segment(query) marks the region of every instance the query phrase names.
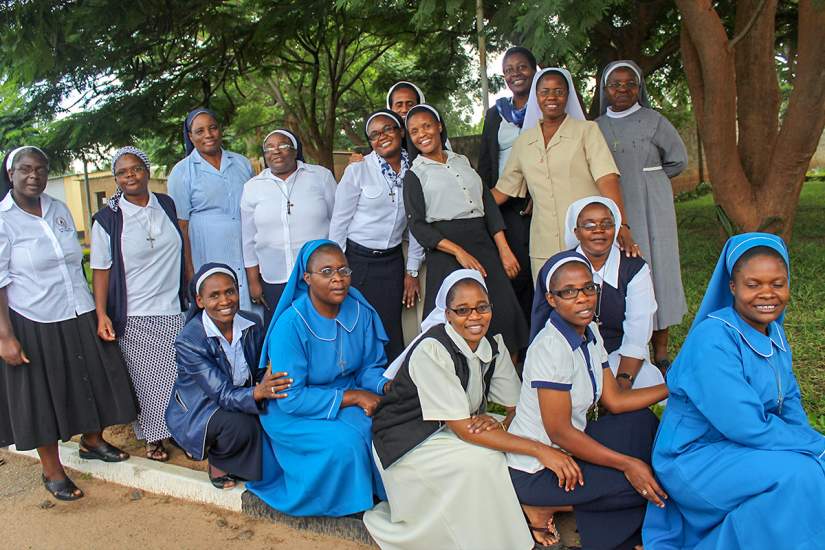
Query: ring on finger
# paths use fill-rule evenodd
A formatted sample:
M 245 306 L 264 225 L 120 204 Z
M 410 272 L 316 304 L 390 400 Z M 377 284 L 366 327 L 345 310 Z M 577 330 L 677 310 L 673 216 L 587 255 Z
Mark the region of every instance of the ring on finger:
M 648 492 L 646 489 L 644 489 L 641 491 L 641 495 L 643 496 L 647 496 Z
M 274 395 L 276 392 L 275 387 L 272 387 L 271 390 L 272 394 Z

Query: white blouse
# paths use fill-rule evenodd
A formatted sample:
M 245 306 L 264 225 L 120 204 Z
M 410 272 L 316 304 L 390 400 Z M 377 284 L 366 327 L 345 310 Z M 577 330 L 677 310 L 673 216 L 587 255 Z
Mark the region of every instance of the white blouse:
M 445 151 L 447 157 L 446 164 L 428 159 L 421 155 L 417 156 L 410 167 L 420 181 L 425 201 L 427 222 L 444 221 L 483 217 L 485 213 L 482 196 L 483 182 L 466 157 L 449 151 Z
M 288 280 L 301 247 L 308 241 L 327 238 L 335 200 L 336 183 L 332 172 L 321 166 L 308 164 L 298 161 L 298 169 L 285 180 L 274 175 L 268 168 L 246 183 L 241 198 L 241 212 L 244 266 L 250 267 L 258 266 L 263 280 L 270 284 L 284 283 Z
M 163 210 L 154 193 L 150 193 L 149 203 L 144 207 L 131 203 L 124 196 L 119 200 L 118 205 L 123 215 L 123 228 L 121 236 L 121 250 L 126 281 L 126 294 L 127 316 L 175 315 L 181 312 L 179 296 L 181 260 L 181 239 L 176 228 Z M 112 266 L 111 243 L 110 236 L 97 221 L 93 223 L 91 236 L 90 267 L 96 270 L 108 270 Z
M 522 129 L 516 125 L 502 118 L 497 135 L 499 147 L 498 170 L 498 174 L 503 174 L 514 143 L 521 133 Z
M 9 307 L 19 314 L 33 321 L 44 323 L 64 321 L 94 310 L 94 302 L 82 269 L 83 255 L 71 214 L 64 203 L 43 193 L 40 198 L 42 217 L 37 217 L 19 208 L 9 191 L 0 204 L 0 288 L 6 288 Z
M 382 174 L 379 156 L 373 151 L 360 162 L 350 164 L 346 169 L 336 191 L 334 208 L 328 237 L 345 249 L 347 238 L 370 249 L 385 250 L 398 246 L 407 230 L 407 221 L 401 187 L 392 186 Z M 424 250 L 409 233 L 409 251 L 406 269 L 418 271 L 424 256 Z

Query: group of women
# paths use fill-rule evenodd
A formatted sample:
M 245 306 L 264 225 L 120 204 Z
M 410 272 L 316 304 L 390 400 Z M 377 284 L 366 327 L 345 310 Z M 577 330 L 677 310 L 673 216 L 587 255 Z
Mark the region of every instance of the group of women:
M 4 159 L 3 176 L 9 190 L 0 206 L 0 444 L 39 450 L 45 487 L 59 500 L 83 496 L 61 467 L 56 442 L 81 432 L 80 457 L 115 462 L 129 457 L 101 437 L 104 426 L 132 421 L 150 459 L 167 460 L 170 440 L 196 460 L 208 459 L 210 480 L 220 489 L 241 481 L 274 509 L 296 516 L 359 514 L 381 548 L 528 548 L 559 545 L 553 515 L 573 508 L 584 548 L 816 548 L 825 514 L 825 438 L 807 425 L 782 324 L 789 295 L 789 257 L 781 238 L 758 233 L 735 236 L 726 245 L 687 340 L 669 371 L 666 328 L 680 322 L 686 308 L 681 285 L 670 178 L 686 165 L 684 146 L 669 122 L 649 107 L 639 67 L 627 60 L 610 64 L 601 77 L 602 117 L 586 122 L 571 75 L 562 68 L 539 69 L 530 50 L 514 47 L 504 55 L 504 78 L 512 94 L 487 112 L 478 169 L 450 147 L 443 116 L 413 83 L 399 82 L 389 90 L 386 107 L 367 116 L 363 129 L 373 152 L 353 159 L 338 185 L 327 169 L 306 162 L 296 133 L 277 128 L 262 140 L 266 169 L 255 177 L 245 157 L 223 150 L 217 115 L 203 108 L 189 113 L 183 126 L 187 155 L 169 174 L 169 196 L 149 191 L 150 159 L 134 146 L 117 150 L 111 161 L 118 191 L 93 219 L 91 257 L 93 296 L 85 283 L 75 229 L 66 205 L 45 194 L 49 158 L 36 147 L 17 148 Z M 421 298 L 425 307 L 419 335 L 405 343 L 400 316 Z M 668 400 L 661 423 L 648 407 Z M 487 412 L 494 402 L 505 415 Z

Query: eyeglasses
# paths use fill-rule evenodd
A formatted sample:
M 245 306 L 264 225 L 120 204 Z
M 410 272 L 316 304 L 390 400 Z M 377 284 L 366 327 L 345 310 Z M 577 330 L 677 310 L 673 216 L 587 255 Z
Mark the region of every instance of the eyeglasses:
M 48 174 L 48 166 L 33 167 L 26 165 L 22 165 L 13 169 L 13 171 L 21 174 L 24 176 L 28 176 L 34 173 L 38 176 L 44 176 Z
M 586 296 L 595 296 L 599 291 L 599 285 L 594 283 L 590 283 L 580 288 L 564 288 L 560 290 L 549 290 L 548 292 L 564 300 L 571 300 L 577 298 L 581 291 Z
M 383 135 L 390 135 L 397 131 L 399 127 L 387 124 L 379 130 L 375 131 L 368 134 L 368 139 L 373 142 L 377 140 Z
M 284 143 L 273 147 L 267 147 L 263 148 L 264 153 L 267 154 L 286 153 L 290 150 L 295 149 L 291 144 Z
M 552 96 L 559 97 L 563 97 L 568 94 L 567 90 L 560 88 L 548 89 L 542 88 L 544 89 L 538 90 L 537 94 L 539 98 L 544 98 Z
M 605 231 L 615 228 L 615 223 L 612 221 L 603 221 L 599 223 L 592 222 L 588 222 L 577 226 L 578 228 L 588 232 L 596 231 L 598 229 Z
M 353 271 L 349 266 L 344 266 L 337 268 L 327 267 L 315 272 L 308 272 L 314 274 L 318 274 L 327 279 L 331 279 L 336 273 L 340 276 L 345 278 L 350 277 Z
M 478 304 L 476 307 L 469 307 L 447 308 L 460 317 L 467 317 L 474 311 L 481 315 L 491 313 L 492 309 L 492 304 L 488 303 Z
M 146 171 L 146 167 L 142 165 L 136 165 L 129 168 L 124 168 L 117 171 L 114 174 L 116 178 L 120 178 L 125 177 L 129 175 L 142 176 Z
M 632 90 L 636 89 L 639 85 L 636 81 L 628 81 L 626 82 L 611 82 L 606 84 L 606 88 L 613 90 L 620 90 L 624 89 L 628 90 Z

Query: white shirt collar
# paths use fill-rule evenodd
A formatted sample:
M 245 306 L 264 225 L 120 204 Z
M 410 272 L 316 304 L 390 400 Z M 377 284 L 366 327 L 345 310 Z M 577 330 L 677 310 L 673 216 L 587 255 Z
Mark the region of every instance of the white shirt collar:
M 445 324 L 446 332 L 451 339 L 458 347 L 462 354 L 469 359 L 476 358 L 485 364 L 490 362 L 492 358 L 492 349 L 486 336 L 482 338 L 476 350 L 472 351 L 465 339 L 459 335 L 451 325 L 447 322 Z
M 271 172 L 270 168 L 267 168 L 261 172 L 261 176 L 265 178 L 274 180 L 278 182 L 287 183 L 294 181 L 301 172 L 309 169 L 307 164 L 301 161 L 297 161 L 297 166 L 296 170 L 285 179 L 283 179 Z
M 238 314 L 236 314 L 233 320 L 233 328 L 232 345 L 240 341 L 243 333 L 246 329 L 254 325 L 255 323 Z M 217 327 L 212 319 L 208 315 L 205 309 L 202 313 L 202 322 L 204 327 L 205 333 L 207 337 L 216 337 L 229 344 L 229 343 L 223 334 Z
M 415 159 L 412 164 L 415 165 L 427 164 L 436 165 L 442 165 L 450 162 L 457 154 L 450 150 L 444 149 L 446 156 L 446 162 L 442 163 L 425 157 L 423 154 L 419 154 Z
M 16 206 L 21 212 L 28 213 L 18 207 L 12 196 L 11 190 L 9 191 L 0 203 L 0 211 L 7 211 Z M 45 215 L 52 203 L 52 198 L 44 192 L 40 196 L 41 207 L 43 217 Z
M 624 118 L 632 114 L 641 109 L 641 105 L 637 102 L 632 106 L 624 111 L 616 112 L 612 110 L 612 106 L 607 108 L 606 115 L 610 118 Z
M 621 252 L 617 245 L 614 243 L 604 264 L 600 270 L 593 270 L 598 274 L 599 274 L 603 281 L 613 287 L 618 289 L 618 285 L 619 269 L 621 257 Z M 586 255 L 580 244 L 575 250 L 586 257 Z
M 125 215 L 134 216 L 146 208 L 151 208 L 159 210 L 162 209 L 154 193 L 150 191 L 149 196 L 149 200 L 145 208 L 132 203 L 122 196 L 118 202 L 118 206 L 123 211 Z

